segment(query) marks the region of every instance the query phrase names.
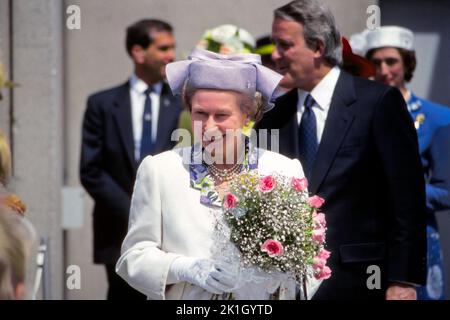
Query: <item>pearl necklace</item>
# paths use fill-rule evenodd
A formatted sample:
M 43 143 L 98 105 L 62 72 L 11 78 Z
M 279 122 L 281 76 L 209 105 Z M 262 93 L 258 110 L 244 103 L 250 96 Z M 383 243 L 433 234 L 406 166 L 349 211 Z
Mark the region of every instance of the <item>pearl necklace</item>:
M 242 168 L 242 163 L 238 163 L 234 165 L 229 169 L 219 169 L 214 165 L 207 165 L 208 170 L 212 177 L 218 182 L 228 182 L 232 180 L 234 176 L 240 172 Z

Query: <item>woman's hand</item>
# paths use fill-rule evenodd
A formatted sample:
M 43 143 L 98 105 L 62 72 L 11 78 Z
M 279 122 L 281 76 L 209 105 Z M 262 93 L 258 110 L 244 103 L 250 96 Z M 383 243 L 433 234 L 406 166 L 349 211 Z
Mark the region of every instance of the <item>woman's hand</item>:
M 169 278 L 174 282 L 185 281 L 200 287 L 214 294 L 221 294 L 225 292 L 231 292 L 236 287 L 238 276 L 231 266 L 222 262 L 218 262 L 213 260 L 207 259 L 184 257 L 178 257 L 173 261 L 169 271 Z

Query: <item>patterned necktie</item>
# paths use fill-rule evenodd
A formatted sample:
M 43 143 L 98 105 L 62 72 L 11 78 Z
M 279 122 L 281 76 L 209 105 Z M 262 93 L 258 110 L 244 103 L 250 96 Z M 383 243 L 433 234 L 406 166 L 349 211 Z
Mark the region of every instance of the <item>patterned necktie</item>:
M 305 100 L 304 105 L 304 111 L 302 115 L 300 124 L 299 129 L 299 150 L 300 160 L 304 170 L 306 178 L 310 181 L 313 166 L 318 148 L 317 129 L 316 118 L 314 113 L 311 107 L 316 103 L 312 96 L 308 94 Z
M 142 133 L 140 151 L 140 161 L 142 161 L 147 155 L 152 154 L 154 146 L 152 139 L 152 124 L 151 101 L 150 94 L 152 91 L 152 87 L 147 88 L 144 93 L 145 95 L 145 100 L 143 118 Z

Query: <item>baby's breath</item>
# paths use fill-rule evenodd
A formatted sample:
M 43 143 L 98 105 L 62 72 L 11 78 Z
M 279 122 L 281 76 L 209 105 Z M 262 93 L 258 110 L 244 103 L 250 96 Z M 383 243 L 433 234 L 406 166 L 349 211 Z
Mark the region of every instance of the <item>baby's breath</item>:
M 242 173 L 230 183 L 230 192 L 238 198 L 237 207 L 240 212 L 245 212 L 244 216 L 233 214 L 232 209 L 224 209 L 225 218 L 230 228 L 230 238 L 240 252 L 240 260 L 245 267 L 256 266 L 267 272 L 280 272 L 289 273 L 299 280 L 305 275 L 315 256 L 324 248 L 323 244 L 313 240 L 312 235 L 315 225 L 313 219 L 314 209 L 307 202 L 309 196 L 307 190 L 297 191 L 291 184 L 291 178 L 276 174 L 272 175 L 276 182 L 275 187 L 272 191 L 263 193 L 259 189 L 259 180 L 264 177 L 255 171 Z M 281 255 L 271 256 L 261 250 L 261 246 L 269 239 L 277 240 L 284 247 Z

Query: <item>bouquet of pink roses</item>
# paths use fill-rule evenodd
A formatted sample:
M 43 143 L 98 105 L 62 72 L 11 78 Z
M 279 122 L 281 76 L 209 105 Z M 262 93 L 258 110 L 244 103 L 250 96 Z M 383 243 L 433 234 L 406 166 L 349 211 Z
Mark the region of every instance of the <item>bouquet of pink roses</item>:
M 230 183 L 230 192 L 225 196 L 223 204 L 225 219 L 229 226 L 231 240 L 240 252 L 240 259 L 243 266 L 255 266 L 268 273 L 280 272 L 289 274 L 296 279 L 299 283 L 303 282 L 307 275 L 320 279 L 329 279 L 332 270 L 325 263 L 331 253 L 324 249 L 326 226 L 325 215 L 317 211 L 325 201 L 317 196 L 309 197 L 307 190 L 307 180 L 278 175 L 262 176 L 255 171 L 241 173 Z

